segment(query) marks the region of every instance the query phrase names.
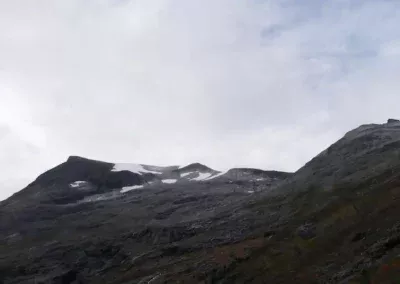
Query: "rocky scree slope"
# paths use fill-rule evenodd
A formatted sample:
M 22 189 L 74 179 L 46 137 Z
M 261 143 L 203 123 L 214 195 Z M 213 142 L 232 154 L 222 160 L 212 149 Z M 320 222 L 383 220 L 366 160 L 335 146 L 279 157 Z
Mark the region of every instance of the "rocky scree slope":
M 400 243 L 399 203 L 400 195 L 400 121 L 390 120 L 383 124 L 364 125 L 347 133 L 344 137 L 317 156 L 294 174 L 250 169 L 234 169 L 227 172 L 218 172 L 198 163 L 183 167 L 158 167 L 142 165 L 113 164 L 72 157 L 65 163 L 42 175 L 26 188 L 0 204 L 0 282 L 9 283 L 399 283 Z
M 233 171 L 220 172 L 198 163 L 181 167 L 177 166 L 163 167 L 135 164 L 114 164 L 73 156 L 65 162 L 41 175 L 25 188 L 0 204 L 0 236 L 3 241 L 0 245 L 0 281 L 7 283 L 61 283 L 70 283 L 71 278 L 79 282 L 102 283 L 97 277 L 108 279 L 105 283 L 113 283 L 103 273 L 107 271 L 119 274 L 115 267 L 141 254 L 150 255 L 161 253 L 176 242 L 185 240 L 188 244 L 187 250 L 198 250 L 214 243 L 229 242 L 242 236 L 245 232 L 241 229 L 229 236 L 222 230 L 211 237 L 209 229 L 225 222 L 220 220 L 230 215 L 245 202 L 252 199 L 254 193 L 263 191 L 287 178 L 291 173 L 273 172 L 251 169 L 235 169 L 236 176 L 229 175 Z M 134 279 L 141 279 L 141 274 L 130 277 Z

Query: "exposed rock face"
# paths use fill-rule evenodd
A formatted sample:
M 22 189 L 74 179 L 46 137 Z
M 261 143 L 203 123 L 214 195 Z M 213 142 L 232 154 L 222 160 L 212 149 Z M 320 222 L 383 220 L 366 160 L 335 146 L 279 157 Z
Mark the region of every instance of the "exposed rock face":
M 94 184 L 101 186 L 104 182 L 107 176 L 111 170 L 114 164 L 91 160 L 80 157 L 74 156 L 70 156 L 66 162 L 46 172 L 38 177 L 31 185 L 37 185 L 44 186 L 58 184 L 62 184 L 71 183 L 75 181 L 81 181 L 85 180 L 90 181 Z
M 112 169 L 114 164 L 98 161 L 86 159 L 81 157 L 71 156 L 66 162 L 46 172 L 40 176 L 26 188 L 12 196 L 10 200 L 15 200 L 22 199 L 28 202 L 44 202 L 64 204 L 77 201 L 95 193 L 101 193 L 108 192 L 116 188 L 123 188 L 121 187 L 143 184 L 146 179 L 141 175 L 129 171 L 113 172 Z M 71 185 L 78 181 L 87 183 L 88 190 L 83 191 L 74 189 Z
M 288 180 L 288 187 L 293 188 L 306 190 L 310 187 L 317 187 L 323 190 L 329 190 L 333 189 L 340 184 L 357 184 L 373 176 L 381 174 L 389 169 L 393 168 L 399 164 L 400 150 L 400 124 L 396 123 L 388 124 L 373 124 L 363 125 L 349 132 L 341 139 L 317 156 L 296 172 L 292 179 Z
M 184 167 L 180 168 L 180 172 L 189 172 L 193 171 L 208 172 L 212 172 L 216 171 L 202 164 L 198 163 L 193 163 Z
M 400 123 L 400 120 L 394 119 L 388 119 L 387 123 L 389 124 L 396 123 Z
M 400 226 L 398 219 L 400 212 L 400 123 L 391 121 L 384 124 L 367 124 L 353 130 L 309 162 L 294 174 L 243 168 L 220 172 L 198 163 L 183 167 L 175 166 L 167 167 L 133 164 L 114 164 L 74 157 L 40 176 L 26 188 L 0 204 L 0 283 L 264 283 L 398 283 L 400 272 L 396 267 L 400 259 Z
M 292 175 L 291 173 L 282 172 L 274 171 L 266 171 L 257 169 L 247 168 L 236 168 L 228 171 L 225 175 L 225 177 L 234 179 L 238 179 L 243 180 L 243 179 L 254 180 L 282 180 L 286 179 Z

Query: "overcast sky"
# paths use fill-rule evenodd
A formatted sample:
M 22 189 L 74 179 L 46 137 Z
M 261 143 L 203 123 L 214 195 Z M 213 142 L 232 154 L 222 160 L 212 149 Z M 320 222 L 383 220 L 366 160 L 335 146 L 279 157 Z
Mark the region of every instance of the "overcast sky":
M 294 171 L 349 130 L 363 123 L 383 123 L 389 117 L 400 117 L 400 2 L 396 0 L 344 0 L 330 1 L 308 0 L 85 0 L 0 0 L 0 200 L 21 189 L 39 174 L 66 160 L 70 154 L 114 162 L 133 162 L 160 165 L 181 165 L 200 161 L 218 170 L 241 166 Z

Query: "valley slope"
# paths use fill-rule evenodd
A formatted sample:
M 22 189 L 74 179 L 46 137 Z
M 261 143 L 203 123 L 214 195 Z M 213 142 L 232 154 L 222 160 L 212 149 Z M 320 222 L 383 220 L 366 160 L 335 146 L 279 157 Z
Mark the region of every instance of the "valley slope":
M 252 169 L 237 169 L 221 172 L 197 163 L 186 166 L 161 167 L 135 164 L 114 164 L 71 156 L 66 162 L 43 174 L 25 188 L 0 204 L 0 282 L 7 283 L 256 283 L 374 283 L 396 283 L 400 276 L 398 267 L 400 250 L 400 224 L 398 220 L 400 191 L 400 122 L 391 119 L 388 123 L 364 125 L 351 131 L 296 172 L 290 173 Z

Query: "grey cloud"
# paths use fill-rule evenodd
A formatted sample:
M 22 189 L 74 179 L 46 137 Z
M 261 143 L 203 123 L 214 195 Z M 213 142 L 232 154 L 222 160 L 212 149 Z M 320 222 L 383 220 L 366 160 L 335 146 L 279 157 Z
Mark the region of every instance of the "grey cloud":
M 351 128 L 363 123 L 382 122 L 389 116 L 398 117 L 398 79 L 400 54 L 399 5 L 396 1 L 337 1 L 330 3 L 309 0 L 304 4 L 297 1 L 241 1 L 237 0 L 203 1 L 173 1 L 169 0 L 141 1 L 33 1 L 0 1 L 0 125 L 13 133 L 1 136 L 0 148 L 8 155 L 1 155 L 0 167 L 7 175 L 2 175 L 0 199 L 19 189 L 38 174 L 62 161 L 71 154 L 112 161 L 122 161 L 166 165 L 199 161 L 221 170 L 236 166 L 248 166 L 286 170 L 295 170 Z

